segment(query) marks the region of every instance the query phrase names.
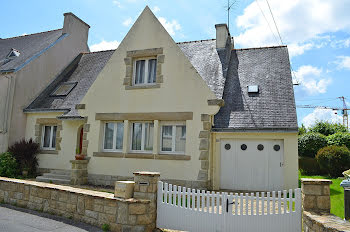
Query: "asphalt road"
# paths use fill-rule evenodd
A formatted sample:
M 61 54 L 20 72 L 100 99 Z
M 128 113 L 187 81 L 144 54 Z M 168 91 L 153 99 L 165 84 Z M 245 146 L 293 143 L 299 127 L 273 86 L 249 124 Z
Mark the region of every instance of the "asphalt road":
M 7 205 L 0 205 L 0 232 L 40 232 L 44 231 L 61 232 L 97 232 L 103 231 L 99 228 L 95 227 L 82 223 L 71 220 L 61 217 L 55 216 L 48 214 L 15 207 Z

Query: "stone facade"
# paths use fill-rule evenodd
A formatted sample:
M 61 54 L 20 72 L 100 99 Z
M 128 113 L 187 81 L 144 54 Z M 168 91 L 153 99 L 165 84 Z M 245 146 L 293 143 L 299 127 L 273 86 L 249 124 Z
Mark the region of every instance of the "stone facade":
M 42 129 L 43 131 L 42 126 L 49 125 L 55 125 L 57 126 L 56 137 L 56 149 L 53 151 L 45 151 L 45 153 L 59 154 L 58 153 L 61 149 L 61 145 L 60 145 L 62 140 L 61 133 L 63 127 L 62 126 L 62 121 L 58 119 L 54 118 L 39 118 L 36 120 L 35 131 L 35 135 L 34 140 L 35 142 L 40 144 L 41 147 L 41 143 Z
M 72 167 L 71 176 L 71 184 L 76 185 L 83 185 L 88 183 L 88 172 L 87 168 L 89 160 L 71 160 Z
M 88 133 L 90 130 L 90 124 L 85 123 L 83 126 L 83 134 L 82 145 L 82 149 L 81 154 L 86 155 L 87 155 L 87 151 L 88 145 L 89 142 L 87 137 Z
M 201 116 L 201 120 L 203 124 L 203 130 L 199 132 L 200 143 L 199 146 L 200 154 L 199 159 L 201 163 L 201 168 L 199 171 L 198 175 L 197 180 L 203 182 L 202 186 L 204 186 L 201 188 L 206 188 L 208 187 L 209 163 L 209 158 L 210 138 L 210 132 L 212 124 L 211 125 L 210 115 L 206 114 L 202 114 Z
M 330 184 L 332 184 L 332 181 L 324 179 L 301 179 L 302 184 L 303 210 L 303 228 L 305 232 L 331 232 L 350 231 L 350 223 L 347 221 L 345 221 L 338 217 L 330 214 L 331 203 L 330 205 Z
M 105 224 L 110 225 L 111 231 L 152 231 L 155 229 L 156 215 L 156 200 L 157 184 L 154 185 L 160 176 L 146 176 L 144 179 L 148 179 L 151 184 L 151 188 L 135 187 L 136 197 L 129 199 L 115 198 L 114 194 L 94 191 L 64 186 L 31 181 L 13 179 L 0 177 L 0 202 L 16 205 L 18 206 L 62 216 L 70 218 L 100 227 Z M 143 178 L 141 174 L 134 178 L 139 182 Z M 136 196 L 149 198 L 147 199 L 137 199 Z

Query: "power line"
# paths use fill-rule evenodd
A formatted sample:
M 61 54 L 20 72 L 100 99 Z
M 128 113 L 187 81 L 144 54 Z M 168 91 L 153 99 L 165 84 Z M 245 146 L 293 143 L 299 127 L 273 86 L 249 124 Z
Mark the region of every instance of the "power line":
M 278 28 L 274 17 L 269 3 L 268 0 L 266 0 L 267 4 L 269 9 L 275 25 L 277 31 L 282 44 L 283 46 L 284 43 L 283 42 Z
M 255 1 L 257 4 L 262 14 L 265 19 L 265 20 L 267 23 L 269 28 L 275 39 L 277 43 L 279 43 L 277 38 L 270 25 L 269 22 L 266 17 L 259 3 L 258 4 L 258 0 L 255 0 Z

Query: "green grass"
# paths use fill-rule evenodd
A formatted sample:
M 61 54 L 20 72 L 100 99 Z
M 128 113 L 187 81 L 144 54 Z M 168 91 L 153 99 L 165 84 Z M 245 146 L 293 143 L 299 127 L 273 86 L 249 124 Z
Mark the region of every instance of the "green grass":
M 323 179 L 327 179 L 332 180 L 333 183 L 330 186 L 331 207 L 331 213 L 341 218 L 344 218 L 344 191 L 343 187 L 339 186 L 342 180 L 340 179 L 333 179 L 326 176 L 310 176 L 302 175 L 299 171 L 299 187 L 300 185 L 300 178 L 304 178 Z

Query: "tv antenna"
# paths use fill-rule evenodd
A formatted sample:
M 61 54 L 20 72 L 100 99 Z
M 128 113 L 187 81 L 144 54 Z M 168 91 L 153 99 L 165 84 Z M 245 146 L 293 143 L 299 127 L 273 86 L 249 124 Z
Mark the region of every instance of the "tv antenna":
M 230 11 L 232 7 L 237 1 L 238 0 L 234 0 L 232 4 L 231 5 L 230 0 L 228 0 L 227 3 L 227 15 L 228 19 L 227 20 L 228 28 L 229 30 L 230 16 Z

